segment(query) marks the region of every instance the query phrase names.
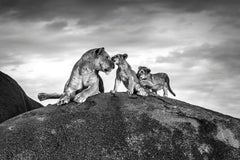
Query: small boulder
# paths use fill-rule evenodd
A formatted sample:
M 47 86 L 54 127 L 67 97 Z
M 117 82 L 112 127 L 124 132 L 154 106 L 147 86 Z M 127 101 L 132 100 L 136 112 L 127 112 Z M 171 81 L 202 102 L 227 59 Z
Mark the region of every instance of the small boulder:
M 20 87 L 16 81 L 7 75 L 0 71 L 0 123 L 8 119 L 25 112 L 38 108 L 43 107 L 41 104 L 28 97 L 21 87 Z

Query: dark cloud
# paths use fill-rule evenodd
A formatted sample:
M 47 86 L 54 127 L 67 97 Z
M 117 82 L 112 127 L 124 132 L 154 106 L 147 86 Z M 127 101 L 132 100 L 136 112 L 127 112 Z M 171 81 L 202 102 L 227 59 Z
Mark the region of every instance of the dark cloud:
M 173 80 L 173 84 L 177 87 L 179 91 L 186 91 L 191 92 L 191 96 L 197 96 L 197 99 L 193 100 L 191 99 L 188 101 L 193 101 L 193 103 L 198 103 L 203 106 L 217 110 L 219 110 L 212 106 L 218 106 L 222 112 L 230 114 L 235 116 L 239 116 L 236 112 L 236 107 L 240 102 L 239 96 L 240 76 L 240 45 L 239 47 L 240 41 L 238 40 L 229 40 L 222 43 L 215 45 L 206 44 L 196 47 L 192 47 L 182 52 L 173 52 L 167 57 L 158 57 L 156 62 L 161 65 L 168 64 L 166 68 L 162 67 L 170 74 L 170 78 Z M 201 98 L 203 101 L 199 101 Z
M 156 13 L 161 13 L 163 10 L 163 8 L 171 9 L 171 12 L 192 12 L 211 11 L 214 15 L 214 13 L 231 16 L 239 17 L 240 11 L 238 10 L 240 3 L 240 1 L 236 0 L 200 0 L 183 0 L 179 1 L 175 0 L 124 0 L 102 0 L 100 1 L 92 0 L 42 0 L 0 0 L 0 14 L 10 18 L 30 20 L 34 20 L 41 19 L 48 20 L 52 19 L 56 17 L 65 17 L 78 18 L 80 19 L 79 23 L 85 24 L 89 21 L 100 21 L 105 19 L 110 18 L 114 15 L 114 11 L 122 7 L 128 8 L 130 9 L 137 8 L 142 11 L 142 13 L 150 15 Z
M 58 31 L 64 29 L 66 26 L 67 28 L 68 23 L 65 21 L 54 21 L 54 22 L 46 24 L 46 26 L 45 27 L 50 30 L 54 31 Z
M 27 20 L 37 20 L 39 19 L 50 20 L 56 17 L 72 17 L 70 18 L 84 17 L 88 14 L 96 15 L 99 17 L 103 16 L 106 12 L 111 11 L 115 6 L 115 2 L 103 0 L 103 1 L 81 0 L 67 0 L 69 1 L 61 0 L 40 0 L 42 1 L 34 0 L 1 0 L 0 3 L 0 13 L 11 18 Z
M 202 1 L 196 0 L 183 0 L 179 1 L 173 0 L 160 0 L 159 2 L 163 4 L 167 7 L 169 7 L 173 8 L 177 10 L 184 10 L 190 12 L 197 12 L 213 10 L 225 12 L 229 12 L 234 10 L 232 9 L 237 9 L 238 7 L 236 6 L 240 4 L 240 2 L 237 0 L 228 0 L 230 1 L 222 0 L 200 0 Z
M 201 66 L 204 68 L 209 67 L 209 69 L 216 70 L 224 74 L 229 75 L 239 75 L 240 73 L 240 62 L 239 64 L 240 58 L 240 40 L 229 40 L 217 45 L 204 44 L 198 47 L 195 47 L 188 49 L 182 53 L 183 52 L 173 52 L 167 57 L 158 57 L 157 60 L 158 63 L 175 63 L 182 64 L 187 68 L 198 66 L 202 64 L 209 64 L 209 66 Z M 205 62 L 204 61 L 208 63 L 202 63 L 200 62 Z
M 239 36 L 240 34 L 239 30 L 240 28 L 240 24 L 239 15 L 235 17 L 233 16 L 227 16 L 221 15 L 223 16 L 219 16 L 218 20 L 215 25 L 212 29 L 211 32 L 215 32 L 219 34 L 226 34 L 230 36 L 235 36 L 235 35 Z M 231 35 L 231 33 L 234 33 L 234 35 Z
M 11 37 L 4 39 L 0 39 L 0 51 L 4 53 L 6 53 L 2 55 L 11 54 L 15 54 L 17 57 L 17 54 L 25 55 L 38 54 L 45 54 L 44 56 L 54 53 L 58 52 L 59 51 L 63 51 L 67 49 L 67 43 L 66 45 L 57 43 L 58 41 L 53 42 L 54 40 L 49 39 L 49 40 L 45 37 L 46 38 L 34 36 L 32 37 L 21 37 L 21 35 L 13 37 L 12 37 Z
M 89 41 L 99 41 L 99 37 L 101 37 L 101 43 L 109 45 L 109 47 L 121 47 L 126 49 L 129 48 L 134 48 L 137 50 L 142 48 L 142 47 L 150 49 L 153 48 L 175 46 L 178 42 L 178 40 L 172 38 L 168 38 L 159 36 L 153 36 L 153 34 L 157 34 L 159 33 L 154 33 L 155 28 L 151 26 L 147 26 L 149 25 L 144 26 L 145 24 L 141 25 L 131 26 L 132 25 L 122 24 L 124 25 L 114 27 L 108 26 L 110 27 L 100 27 L 90 33 L 86 35 L 89 39 Z
M 18 55 L 11 53 L 5 54 L 7 53 L 0 53 L 0 70 L 3 67 L 7 67 L 11 66 L 15 68 L 22 64 L 23 64 L 27 61 L 26 60 L 23 55 Z

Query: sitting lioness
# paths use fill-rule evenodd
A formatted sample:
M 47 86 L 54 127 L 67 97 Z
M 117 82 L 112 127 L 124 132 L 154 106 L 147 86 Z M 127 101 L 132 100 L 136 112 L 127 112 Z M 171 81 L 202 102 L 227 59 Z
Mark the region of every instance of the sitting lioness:
M 114 64 L 109 55 L 105 50 L 104 48 L 96 48 L 90 50 L 83 54 L 81 58 L 77 61 L 73 68 L 69 79 L 66 83 L 64 89 L 64 93 L 60 94 L 54 93 L 49 94 L 47 93 L 39 93 L 38 96 L 39 100 L 42 101 L 47 99 L 56 98 L 60 98 L 58 102 L 57 101 L 57 105 L 61 105 L 69 103 L 72 100 L 78 103 L 82 103 L 83 102 L 90 96 L 92 96 L 99 93 L 100 92 L 104 92 L 104 89 L 102 80 L 98 73 L 100 71 L 105 72 L 106 74 L 110 72 L 114 68 Z
M 170 81 L 169 76 L 165 73 L 159 73 L 153 74 L 149 73 L 152 71 L 148 68 L 143 66 L 139 66 L 141 67 L 138 67 L 137 77 L 139 78 L 140 84 L 141 85 L 146 88 L 150 90 L 154 93 L 157 94 L 157 90 L 158 91 L 162 89 L 163 89 L 163 94 L 164 96 L 168 96 L 168 89 L 174 97 L 175 96 L 176 96 L 174 92 L 172 90 L 170 86 Z
M 132 70 L 131 67 L 126 60 L 128 56 L 127 54 L 118 54 L 112 57 L 112 61 L 118 66 L 118 68 L 116 72 L 116 76 L 115 81 L 114 88 L 111 92 L 111 93 L 115 93 L 117 90 L 117 89 L 121 82 L 122 81 L 124 85 L 128 90 L 128 94 L 132 95 L 133 94 L 141 95 L 142 96 L 146 96 L 148 95 L 146 91 L 140 86 L 139 81 L 139 80 L 136 75 L 135 71 Z

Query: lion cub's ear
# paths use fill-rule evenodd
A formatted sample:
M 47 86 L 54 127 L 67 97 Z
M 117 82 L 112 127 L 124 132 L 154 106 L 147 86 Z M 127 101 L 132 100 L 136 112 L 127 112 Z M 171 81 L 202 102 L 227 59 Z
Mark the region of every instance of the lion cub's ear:
M 149 73 L 151 72 L 151 69 L 147 68 L 146 67 L 146 72 Z
M 123 56 L 124 59 L 127 59 L 128 58 L 128 54 L 124 53 Z
M 101 55 L 101 53 L 106 49 L 103 47 L 99 48 L 98 47 L 95 51 L 95 55 L 97 56 Z
M 140 66 L 139 65 L 138 70 L 140 70 L 145 67 L 142 66 Z

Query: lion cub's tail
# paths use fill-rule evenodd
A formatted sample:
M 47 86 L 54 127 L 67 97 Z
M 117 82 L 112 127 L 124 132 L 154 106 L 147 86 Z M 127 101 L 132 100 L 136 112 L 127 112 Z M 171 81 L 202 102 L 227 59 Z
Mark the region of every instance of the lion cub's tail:
M 172 90 L 170 86 L 170 79 L 167 75 L 165 79 L 165 80 L 167 83 L 168 88 L 172 95 L 175 96 L 177 95 L 172 91 Z

